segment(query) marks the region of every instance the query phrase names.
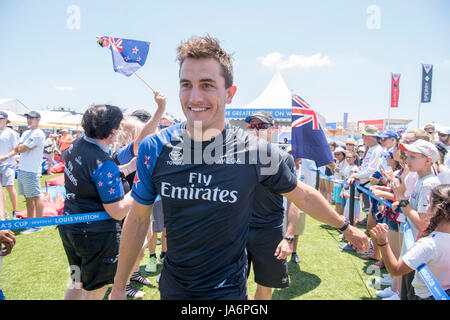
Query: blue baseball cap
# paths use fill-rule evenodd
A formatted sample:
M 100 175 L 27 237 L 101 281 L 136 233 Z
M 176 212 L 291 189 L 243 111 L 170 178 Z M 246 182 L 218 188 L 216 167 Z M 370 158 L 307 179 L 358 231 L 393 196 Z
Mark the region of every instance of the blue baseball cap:
M 387 138 L 393 138 L 398 139 L 399 137 L 397 133 L 398 132 L 396 132 L 392 130 L 387 130 L 383 132 L 378 136 L 382 139 Z

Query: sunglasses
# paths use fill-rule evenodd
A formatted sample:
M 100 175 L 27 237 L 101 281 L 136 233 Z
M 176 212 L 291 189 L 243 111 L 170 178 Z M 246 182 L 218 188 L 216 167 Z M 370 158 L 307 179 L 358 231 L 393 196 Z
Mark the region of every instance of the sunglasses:
M 1 120 L 7 119 L 8 118 L 0 117 L 0 121 Z
M 248 129 L 267 130 L 270 126 L 270 124 L 264 123 L 259 123 L 257 124 L 250 124 L 248 125 Z
M 449 134 L 439 133 L 438 134 L 439 137 L 444 137 L 448 135 Z
M 354 146 L 355 144 L 350 143 L 346 143 L 346 146 Z

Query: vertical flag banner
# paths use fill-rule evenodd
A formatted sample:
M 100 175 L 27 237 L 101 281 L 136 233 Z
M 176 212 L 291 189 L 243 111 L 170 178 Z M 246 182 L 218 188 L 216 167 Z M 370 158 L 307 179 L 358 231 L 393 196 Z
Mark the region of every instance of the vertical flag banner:
M 400 74 L 398 73 L 391 73 L 391 108 L 396 108 L 398 107 L 399 95 L 399 88 Z
M 104 36 L 99 38 L 103 47 L 108 47 L 111 51 L 114 71 L 122 74 L 128 77 L 132 75 L 145 64 L 150 46 L 150 42 L 149 42 Z
M 421 99 L 421 103 L 428 103 L 431 101 L 432 85 L 432 79 L 433 65 L 431 64 L 422 64 L 422 82 Z
M 346 129 L 347 129 L 348 125 L 348 113 L 344 113 L 343 128 Z
M 319 167 L 333 162 L 334 160 L 327 140 L 324 131 L 320 115 L 313 110 L 311 108 L 304 100 L 297 95 L 292 95 L 292 127 L 291 134 L 292 154 L 294 158 L 304 158 L 312 160 L 316 162 L 316 166 Z

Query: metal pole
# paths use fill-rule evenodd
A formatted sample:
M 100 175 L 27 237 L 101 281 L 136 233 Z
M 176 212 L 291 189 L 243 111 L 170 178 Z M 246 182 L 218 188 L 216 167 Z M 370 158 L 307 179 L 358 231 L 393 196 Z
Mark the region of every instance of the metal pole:
M 320 172 L 319 169 L 316 169 L 316 187 L 315 185 L 316 190 L 319 190 Z
M 353 227 L 354 223 L 354 211 L 355 193 L 355 187 L 353 182 L 351 185 L 350 183 L 350 196 L 349 213 L 349 217 L 350 223 Z
M 417 128 L 418 129 L 420 129 L 420 116 L 421 102 L 419 102 L 418 113 Z

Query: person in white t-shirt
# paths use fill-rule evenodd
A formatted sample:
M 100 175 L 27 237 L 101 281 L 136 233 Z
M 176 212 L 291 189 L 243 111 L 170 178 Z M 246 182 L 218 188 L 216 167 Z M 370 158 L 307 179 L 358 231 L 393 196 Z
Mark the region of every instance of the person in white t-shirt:
M 39 127 L 39 123 L 41 117 L 39 113 L 34 111 L 25 114 L 29 126 L 29 130 L 25 131 L 20 138 L 18 145 L 14 149 L 8 156 L 20 154 L 18 171 L 18 186 L 19 194 L 24 195 L 26 201 L 27 215 L 28 218 L 37 218 L 42 217 L 43 207 L 43 200 L 41 196 L 40 185 L 40 178 L 42 170 L 42 164 L 45 136 L 43 131 Z M 43 230 L 41 227 L 31 227 L 21 233 L 29 233 Z
M 434 297 L 417 270 L 421 265 L 426 264 L 429 269 L 436 279 L 439 284 L 447 294 L 450 294 L 450 248 L 448 244 L 450 243 L 450 185 L 440 185 L 432 189 L 430 194 L 427 209 L 427 215 L 431 217 L 429 225 L 420 238 L 400 259 L 396 259 L 388 243 L 387 236 L 388 226 L 385 224 L 379 224 L 370 231 L 371 236 L 377 243 L 381 251 L 386 268 L 394 276 L 404 275 L 416 270 L 412 284 L 414 291 L 413 299 L 420 299 L 433 300 Z
M 352 174 L 347 181 L 350 185 L 356 181 L 361 186 L 369 190 L 370 184 L 370 179 L 374 173 L 378 171 L 382 160 L 382 155 L 383 150 L 382 146 L 378 144 L 377 138 L 378 134 L 378 128 L 367 124 L 361 131 L 363 142 L 367 149 L 367 151 L 359 171 Z M 370 230 L 376 224 L 375 213 L 378 211 L 373 207 L 372 200 L 371 202 L 369 212 L 367 216 L 367 230 Z M 380 253 L 375 244 L 374 245 L 373 254 L 360 256 L 363 257 L 361 258 L 379 261 L 381 257 Z
M 414 239 L 417 239 L 420 233 L 424 231 L 428 226 L 431 218 L 428 212 L 429 196 L 432 189 L 440 184 L 439 179 L 434 174 L 432 170 L 432 166 L 438 159 L 438 152 L 435 146 L 431 142 L 420 139 L 411 144 L 400 144 L 398 148 L 407 152 L 407 164 L 410 171 L 417 173 L 419 178 L 409 199 L 407 199 L 401 191 L 399 194 L 399 182 L 395 180 L 392 183 L 392 188 L 398 200 L 392 204 L 394 208 L 399 207 L 406 216 L 411 228 Z M 401 293 L 402 299 L 413 299 L 413 295 L 411 283 L 413 274 L 403 275 Z M 402 253 L 406 250 L 405 241 L 403 241 L 403 246 Z
M 438 131 L 439 141 L 443 143 L 446 146 L 447 150 L 448 151 L 450 151 L 450 127 L 442 127 L 438 129 Z M 449 169 L 450 167 L 450 152 L 448 152 L 447 152 L 444 159 L 444 163 Z
M 6 112 L 0 111 L 0 184 L 0 188 L 5 187 L 9 195 L 13 210 L 12 215 L 14 219 L 17 213 L 17 195 L 14 184 L 15 176 L 15 162 L 14 157 L 8 158 L 8 154 L 14 149 L 19 139 L 18 134 L 13 130 L 7 127 L 8 119 L 8 115 Z M 7 220 L 6 205 L 6 199 L 4 195 L 2 195 L 0 201 L 0 220 Z
M 436 142 L 435 145 L 439 153 L 439 158 L 438 162 L 435 163 L 439 179 L 442 184 L 450 184 L 450 169 L 449 167 L 445 165 L 444 160 L 447 154 L 449 153 L 445 145 L 441 142 Z

